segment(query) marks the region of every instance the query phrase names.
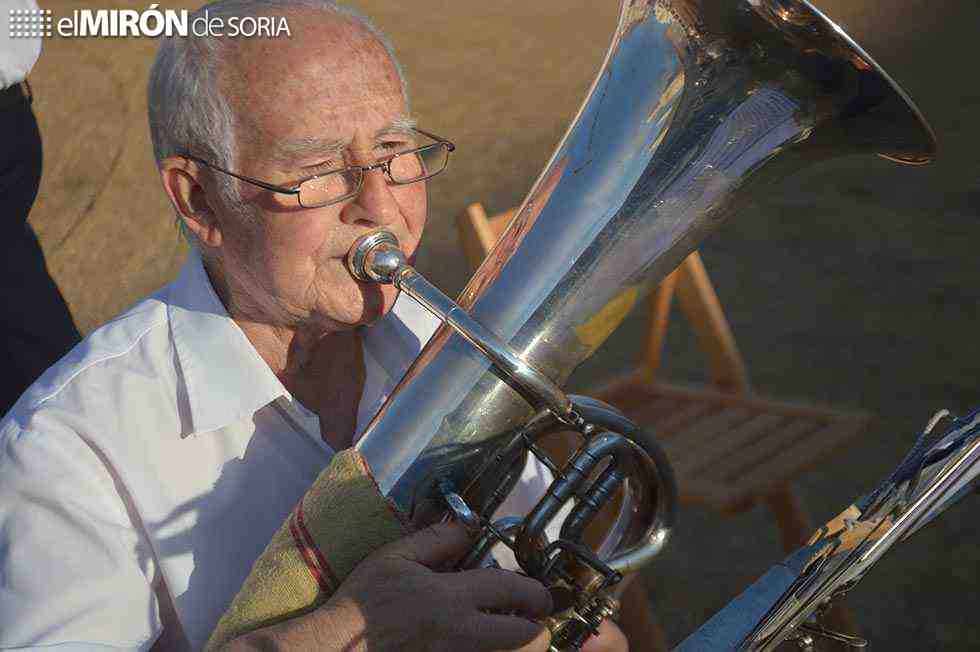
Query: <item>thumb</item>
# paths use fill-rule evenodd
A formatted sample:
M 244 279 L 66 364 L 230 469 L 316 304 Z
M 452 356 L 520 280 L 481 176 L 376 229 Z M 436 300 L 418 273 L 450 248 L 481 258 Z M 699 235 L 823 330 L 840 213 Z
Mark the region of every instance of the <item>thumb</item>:
M 390 544 L 384 553 L 398 556 L 436 570 L 440 570 L 450 567 L 465 555 L 475 543 L 471 536 L 461 524 L 454 522 L 431 525 Z

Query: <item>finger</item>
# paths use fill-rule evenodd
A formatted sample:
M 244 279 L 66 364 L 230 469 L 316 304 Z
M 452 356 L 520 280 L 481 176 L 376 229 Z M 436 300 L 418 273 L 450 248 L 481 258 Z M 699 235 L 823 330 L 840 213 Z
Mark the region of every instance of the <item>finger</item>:
M 445 567 L 459 560 L 474 544 L 472 537 L 459 523 L 449 523 L 432 525 L 388 545 L 384 550 L 385 554 L 392 554 L 426 566 L 430 568 Z
M 614 623 L 608 620 L 604 620 L 600 625 L 598 635 L 589 637 L 583 646 L 581 652 L 628 652 L 629 648 L 628 642 L 622 630 Z
M 544 625 L 515 616 L 488 614 L 478 614 L 467 622 L 466 638 L 474 642 L 479 650 L 493 651 L 502 650 L 525 652 L 548 652 L 551 639 L 550 631 Z
M 465 592 L 472 597 L 473 605 L 477 608 L 502 612 L 516 612 L 531 618 L 542 618 L 551 614 L 553 606 L 551 594 L 541 583 L 534 579 L 508 570 L 493 568 L 481 568 L 460 573 L 455 576 L 455 580 L 463 585 Z

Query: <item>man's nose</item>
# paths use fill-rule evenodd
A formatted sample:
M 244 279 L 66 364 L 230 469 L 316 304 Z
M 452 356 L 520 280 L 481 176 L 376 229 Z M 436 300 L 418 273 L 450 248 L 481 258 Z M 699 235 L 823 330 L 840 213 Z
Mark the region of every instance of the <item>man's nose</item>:
M 364 172 L 360 191 L 356 197 L 344 207 L 341 213 L 341 219 L 349 223 L 368 223 L 372 226 L 380 226 L 390 224 L 396 221 L 400 210 L 390 187 L 387 182 L 386 173 L 380 166 Z

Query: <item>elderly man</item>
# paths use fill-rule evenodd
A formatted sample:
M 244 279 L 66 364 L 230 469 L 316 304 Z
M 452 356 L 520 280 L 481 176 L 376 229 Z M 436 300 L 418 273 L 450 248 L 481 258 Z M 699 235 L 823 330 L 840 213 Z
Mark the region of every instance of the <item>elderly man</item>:
M 0 425 L 0 648 L 133 649 L 200 649 L 271 536 L 334 452 L 352 444 L 436 326 L 428 316 L 387 289 L 360 285 L 346 271 L 343 258 L 355 237 L 380 226 L 395 232 L 409 256 L 415 252 L 426 220 L 426 179 L 443 169 L 450 145 L 415 127 L 408 113 L 400 71 L 383 39 L 365 20 L 318 0 L 229 0 L 208 6 L 210 16 L 287 15 L 292 37 L 273 39 L 171 39 L 162 44 L 150 76 L 150 124 L 163 187 L 195 247 L 178 279 L 89 336 L 27 391 Z M 322 609 L 232 642 L 232 647 L 294 650 L 547 649 L 548 633 L 532 620 L 549 613 L 551 598 L 538 582 L 503 569 L 442 573 L 470 542 L 458 527 L 431 527 L 388 546 L 361 563 Z M 515 508 L 528 507 L 536 469 L 529 469 Z M 599 646 L 626 647 L 620 634 L 611 627 Z

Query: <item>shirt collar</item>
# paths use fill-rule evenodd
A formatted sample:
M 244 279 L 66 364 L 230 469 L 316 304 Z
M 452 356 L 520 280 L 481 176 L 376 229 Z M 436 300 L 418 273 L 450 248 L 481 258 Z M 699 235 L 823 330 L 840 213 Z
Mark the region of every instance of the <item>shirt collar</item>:
M 301 416 L 304 428 L 320 442 L 319 428 L 315 416 L 294 400 L 226 310 L 214 290 L 198 252 L 193 248 L 176 281 L 171 285 L 167 304 L 172 337 L 188 400 L 192 433 L 213 431 L 246 418 L 280 398 Z M 368 363 L 368 375 L 359 408 L 359 435 L 441 322 L 408 297 L 400 294 L 389 313 L 362 331 L 365 356 L 371 358 L 375 364 Z
M 193 248 L 177 279 L 169 288 L 168 316 L 177 359 L 186 390 L 193 433 L 213 431 L 248 417 L 277 398 L 290 395 L 228 313 L 212 287 L 199 253 Z

